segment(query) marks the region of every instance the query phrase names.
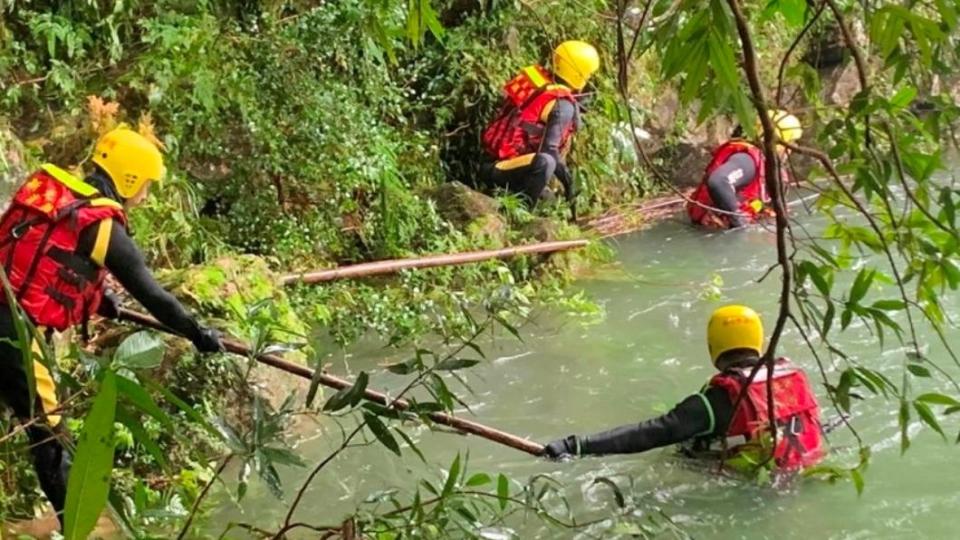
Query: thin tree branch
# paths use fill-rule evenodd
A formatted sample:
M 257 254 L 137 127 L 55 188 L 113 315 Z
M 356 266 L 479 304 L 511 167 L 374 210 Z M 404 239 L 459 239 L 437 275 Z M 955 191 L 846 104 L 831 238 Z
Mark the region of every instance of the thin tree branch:
M 784 86 L 785 71 L 790 57 L 808 32 L 812 28 L 824 11 L 826 6 L 825 2 L 821 1 L 818 5 L 817 9 L 814 14 L 794 40 L 784 55 L 782 59 L 778 73 L 778 83 L 776 95 L 776 102 L 779 108 L 782 106 L 782 93 Z
M 194 502 L 186 519 L 176 539 L 181 540 L 185 538 L 202 503 L 210 491 L 213 485 L 220 477 L 223 472 L 234 456 L 232 453 L 227 455 L 216 469 L 212 478 L 207 483 Z

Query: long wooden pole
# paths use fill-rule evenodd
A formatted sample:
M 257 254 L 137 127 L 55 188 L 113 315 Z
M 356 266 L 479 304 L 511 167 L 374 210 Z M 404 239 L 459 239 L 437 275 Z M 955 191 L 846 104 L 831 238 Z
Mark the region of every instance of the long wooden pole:
M 455 416 L 439 412 L 434 412 L 427 415 L 432 421 L 452 428 L 463 433 L 472 434 L 535 456 L 543 456 L 544 446 L 506 432 Z M 308 380 L 314 380 L 314 371 L 305 366 L 291 362 L 272 354 L 261 354 L 255 357 L 256 361 Z M 151 316 L 121 307 L 119 311 L 119 319 L 172 334 L 177 335 L 174 331 L 168 328 Z M 382 393 L 368 389 L 364 391 L 364 399 L 386 406 L 391 405 L 400 410 L 409 409 L 410 403 L 403 399 L 395 400 Z M 316 376 L 320 384 L 338 390 L 351 387 L 354 382 L 327 374 L 321 373 Z M 228 352 L 250 357 L 252 350 L 248 345 L 229 339 L 224 339 L 222 344 Z
M 508 258 L 526 254 L 549 253 L 580 248 L 589 244 L 588 240 L 572 240 L 547 242 L 490 250 L 430 256 L 420 258 L 384 260 L 313 272 L 286 275 L 281 278 L 282 285 L 313 284 L 340 279 L 345 279 L 395 273 L 401 270 L 465 264 L 487 260 Z

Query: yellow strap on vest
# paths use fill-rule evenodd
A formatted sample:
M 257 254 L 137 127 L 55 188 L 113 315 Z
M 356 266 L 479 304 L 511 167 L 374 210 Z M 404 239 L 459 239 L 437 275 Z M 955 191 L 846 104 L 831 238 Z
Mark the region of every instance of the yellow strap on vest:
M 123 206 L 111 199 L 103 197 L 97 197 L 100 193 L 97 189 L 55 165 L 48 163 L 41 166 L 41 168 L 59 182 L 75 193 L 88 198 L 96 197 L 91 201 L 91 205 L 96 206 L 107 206 L 122 210 Z
M 96 239 L 90 257 L 97 265 L 103 267 L 105 264 L 105 260 L 111 236 L 113 225 L 113 219 L 105 219 L 99 222 Z
M 554 108 L 556 104 L 556 99 L 553 99 L 546 104 L 543 109 L 540 116 L 540 122 L 546 123 L 550 114 Z M 554 90 L 561 89 L 569 91 L 569 88 L 563 85 L 557 84 L 551 84 L 546 86 L 546 90 Z
M 56 386 L 49 371 L 43 364 L 38 361 L 34 360 L 34 371 L 36 395 L 41 404 L 48 425 L 55 427 L 61 423 L 61 415 L 49 414 L 59 409 L 59 404 L 56 392 Z M 35 355 L 42 355 L 41 346 L 37 339 L 43 339 L 35 337 L 32 343 L 32 350 Z M 37 328 L 38 333 L 42 333 L 42 328 Z
M 535 157 L 536 153 L 529 153 L 505 160 L 496 162 L 495 167 L 497 170 L 506 171 L 511 170 L 530 165 Z
M 555 99 L 548 102 L 544 107 L 541 113 L 540 117 L 540 121 L 545 124 L 548 120 L 550 114 L 553 110 L 556 104 L 556 99 Z
M 101 197 L 90 200 L 90 205 L 96 207 L 112 207 L 119 210 L 123 210 L 123 206 L 117 202 L 111 199 L 104 197 Z
M 523 71 L 530 80 L 533 85 L 538 88 L 543 86 L 549 83 L 550 81 L 543 77 L 538 66 L 528 66 L 524 68 L 523 67 Z

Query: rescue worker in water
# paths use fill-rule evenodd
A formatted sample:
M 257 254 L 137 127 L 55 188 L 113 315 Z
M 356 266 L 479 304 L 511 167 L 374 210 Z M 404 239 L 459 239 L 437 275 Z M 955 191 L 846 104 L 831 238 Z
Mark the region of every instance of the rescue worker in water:
M 691 197 L 692 201 L 687 203 L 687 211 L 693 223 L 714 228 L 738 228 L 755 222 L 766 216 L 772 215 L 771 201 L 767 192 L 764 154 L 761 148 L 743 139 L 735 138 L 716 148 L 700 184 Z M 767 112 L 773 122 L 780 140 L 789 143 L 796 141 L 803 135 L 799 119 L 783 110 L 771 111 Z M 781 164 L 781 181 L 785 186 L 790 182 L 784 163 L 790 151 L 782 145 L 777 145 L 777 151 Z
M 689 396 L 663 416 L 589 436 L 572 435 L 549 443 L 545 448 L 545 455 L 552 458 L 598 454 L 635 453 L 679 443 L 684 452 L 691 456 L 717 455 L 725 449 L 724 459 L 756 446 L 769 426 L 767 379 L 773 377 L 774 420 L 779 429 L 773 457 L 780 470 L 795 470 L 816 464 L 826 454 L 818 405 L 805 373 L 786 359 L 778 359 L 772 374 L 765 368 L 760 369 L 752 383 L 747 384 L 749 375 L 760 359 L 764 339 L 762 325 L 757 313 L 745 306 L 732 305 L 717 309 L 710 318 L 707 330 L 708 349 L 712 360 L 719 373 L 713 376 L 701 392 Z M 736 410 L 734 406 L 746 386 L 746 391 Z
M 48 339 L 53 332 L 84 324 L 93 313 L 115 318 L 120 303 L 113 293 L 102 288 L 108 270 L 125 289 L 159 320 L 193 342 L 199 352 L 215 352 L 223 349 L 217 331 L 200 325 L 173 296 L 157 284 L 127 229 L 127 211 L 144 201 L 153 182 L 160 182 L 164 173 L 163 159 L 158 147 L 132 129 L 120 128 L 103 135 L 95 145 L 92 173 L 82 180 L 49 163 L 31 175 L 14 195 L 9 207 L 0 219 L 0 257 L 21 314 L 29 318 L 37 331 L 30 340 Z M 31 393 L 18 345 L 13 307 L 0 293 L 0 397 L 24 423 L 35 420 L 26 430 L 39 482 L 62 524 L 70 459 L 61 440 L 64 436 L 54 381 L 44 365 L 34 361 L 36 403 L 30 404 Z
M 554 49 L 552 61 L 553 73 L 538 65 L 528 66 L 504 85 L 505 101 L 495 119 L 482 133 L 482 142 L 489 161 L 481 166 L 480 177 L 484 184 L 519 194 L 533 207 L 538 202 L 551 178 L 556 177 L 563 186 L 566 198 L 575 217 L 574 201 L 576 188 L 565 160 L 573 136 L 579 127 L 581 106 L 577 97 L 600 66 L 599 56 L 593 45 L 580 41 L 565 41 Z

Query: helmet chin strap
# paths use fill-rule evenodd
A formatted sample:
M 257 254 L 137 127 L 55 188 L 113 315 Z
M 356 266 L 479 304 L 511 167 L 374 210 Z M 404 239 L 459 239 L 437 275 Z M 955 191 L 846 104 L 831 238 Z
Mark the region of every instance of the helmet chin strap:
M 86 177 L 85 182 L 97 189 L 102 195 L 122 204 L 127 201 L 119 195 L 113 182 L 109 175 L 98 166 L 95 165 L 92 173 Z

